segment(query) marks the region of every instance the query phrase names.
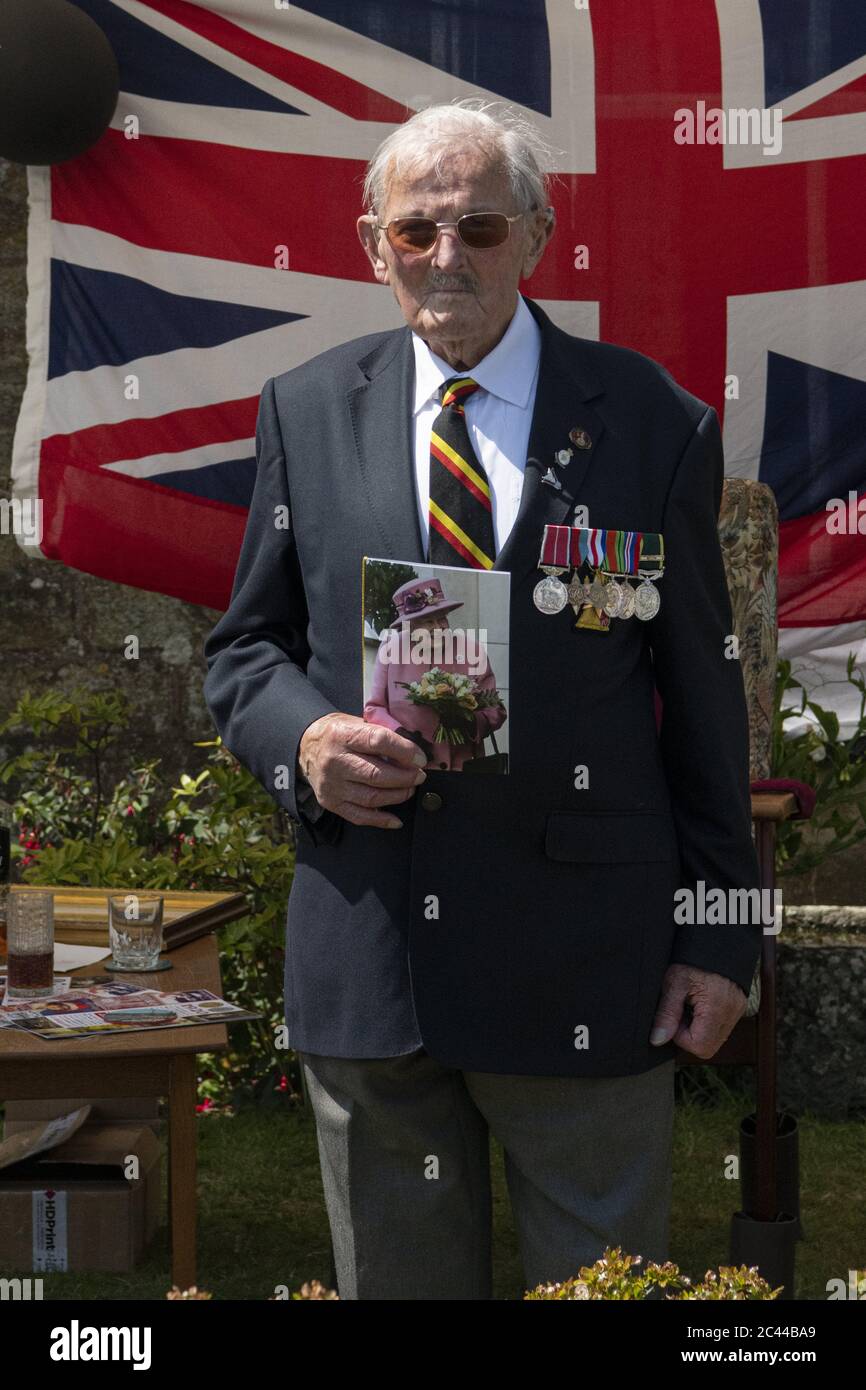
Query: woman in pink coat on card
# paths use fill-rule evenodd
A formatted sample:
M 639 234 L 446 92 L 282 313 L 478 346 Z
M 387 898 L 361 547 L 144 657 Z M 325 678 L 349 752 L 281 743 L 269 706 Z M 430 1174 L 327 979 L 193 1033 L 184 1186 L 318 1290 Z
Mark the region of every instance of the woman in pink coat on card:
M 432 647 L 436 652 L 436 631 L 449 628 L 447 612 L 463 606 L 462 601 L 446 601 L 440 580 L 430 578 L 410 581 L 398 588 L 392 597 L 399 616 L 387 638 L 380 645 L 368 699 L 364 707 L 363 719 L 388 727 L 417 743 L 428 756 L 427 769 L 461 771 L 468 762 L 484 755 L 484 738 L 503 724 L 507 716 L 506 709 L 496 705 L 467 712 L 466 724 L 460 726 L 465 742 L 435 742 L 434 737 L 441 721 L 436 710 L 411 701 L 406 685 L 418 681 L 434 666 L 446 672 L 469 676 L 481 690 L 496 691 L 496 678 L 482 647 L 478 663 L 442 659 L 422 661 L 412 656 L 406 661 L 394 659 L 395 641 L 403 637 L 405 647 L 410 646 L 408 639 L 422 628 L 429 633 Z

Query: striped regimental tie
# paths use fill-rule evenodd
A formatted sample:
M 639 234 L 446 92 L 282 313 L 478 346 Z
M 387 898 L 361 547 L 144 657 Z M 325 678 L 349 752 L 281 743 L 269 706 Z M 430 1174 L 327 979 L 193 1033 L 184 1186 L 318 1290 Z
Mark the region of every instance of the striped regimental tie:
M 463 402 L 480 387 L 470 376 L 451 378 L 440 386 L 441 411 L 432 425 L 430 456 L 430 486 L 428 563 L 490 569 L 496 557 L 490 486 L 486 473 L 472 446 L 468 431 Z

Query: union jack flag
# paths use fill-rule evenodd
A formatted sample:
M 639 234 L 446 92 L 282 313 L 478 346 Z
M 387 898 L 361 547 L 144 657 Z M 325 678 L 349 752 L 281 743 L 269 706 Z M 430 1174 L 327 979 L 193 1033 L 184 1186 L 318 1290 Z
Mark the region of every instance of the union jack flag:
M 350 337 L 403 323 L 390 290 L 373 283 L 355 230 L 364 164 L 384 135 L 422 106 L 472 94 L 504 99 L 534 118 L 562 159 L 552 193 L 559 228 L 537 272 L 521 287 L 570 332 L 635 347 L 660 361 L 723 418 L 728 471 L 768 481 L 780 503 L 780 649 L 812 664 L 814 682 L 839 676 L 851 648 L 866 665 L 866 230 L 866 6 L 855 0 L 525 0 L 73 0 L 103 28 L 120 60 L 121 94 L 111 126 L 87 154 L 50 169 L 30 168 L 28 379 L 14 444 L 15 496 L 43 499 L 42 553 L 88 573 L 221 609 L 227 602 L 255 473 L 254 430 L 263 381 Z M 781 112 L 782 147 L 674 141 L 675 111 L 705 107 Z M 828 537 L 825 504 L 833 498 L 863 500 L 863 531 Z

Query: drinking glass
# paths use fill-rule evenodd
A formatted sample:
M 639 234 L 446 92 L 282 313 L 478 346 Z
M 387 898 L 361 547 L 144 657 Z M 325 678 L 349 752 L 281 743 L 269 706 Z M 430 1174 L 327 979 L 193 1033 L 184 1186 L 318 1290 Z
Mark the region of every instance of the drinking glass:
M 7 994 L 10 999 L 36 998 L 50 996 L 54 991 L 54 898 L 51 892 L 16 892 L 9 893 L 7 908 Z
M 109 913 L 109 934 L 113 955 L 112 964 L 121 969 L 140 971 L 152 970 L 157 966 L 163 945 L 163 894 L 149 891 L 131 891 L 124 894 L 108 895 Z

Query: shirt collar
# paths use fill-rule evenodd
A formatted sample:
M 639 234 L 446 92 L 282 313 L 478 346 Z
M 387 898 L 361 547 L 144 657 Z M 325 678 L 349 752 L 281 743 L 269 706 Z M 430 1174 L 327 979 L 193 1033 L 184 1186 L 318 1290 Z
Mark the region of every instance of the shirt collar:
M 491 351 L 466 373 L 485 390 L 506 401 L 525 408 L 534 382 L 540 356 L 541 340 L 540 329 L 522 296 L 518 295 L 517 306 L 505 333 Z M 415 388 L 413 413 L 417 414 L 436 393 L 442 382 L 456 375 L 456 371 L 433 352 L 422 338 L 413 332 L 412 337 L 415 360 Z

